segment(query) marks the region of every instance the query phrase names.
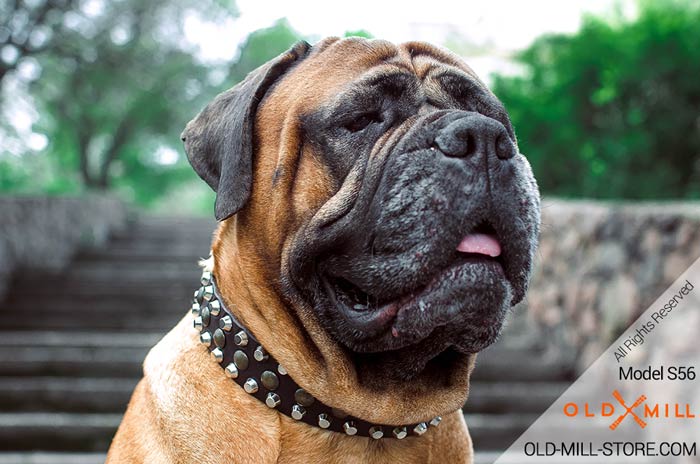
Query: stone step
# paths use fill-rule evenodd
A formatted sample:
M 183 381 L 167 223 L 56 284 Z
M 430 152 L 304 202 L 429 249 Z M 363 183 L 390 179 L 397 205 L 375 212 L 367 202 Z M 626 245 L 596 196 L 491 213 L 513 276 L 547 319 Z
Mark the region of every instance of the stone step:
M 475 378 L 471 383 L 469 397 L 464 409 L 465 413 L 498 414 L 521 413 L 543 413 L 571 384 L 567 382 L 480 382 Z
M 43 411 L 60 412 L 123 413 L 135 386 L 137 382 L 137 378 L 94 378 L 82 377 L 76 378 L 54 377 L 1 377 L 0 382 L 0 410 L 6 412 L 39 412 Z
M 20 413 L 0 413 L 0 451 L 39 450 L 64 451 L 105 451 L 108 447 L 115 432 L 121 420 L 122 414 L 55 413 L 51 412 L 24 412 Z
M 179 262 L 183 261 L 195 264 L 197 260 L 209 256 L 210 249 L 202 244 L 191 247 L 184 246 L 155 248 L 147 244 L 143 244 L 139 246 L 112 246 L 108 244 L 105 249 L 95 250 L 86 250 L 78 254 L 75 258 L 85 262 L 93 261 L 136 262 Z
M 40 450 L 63 451 L 106 451 L 121 420 L 121 414 L 89 413 L 24 412 L 20 413 L 6 412 L 0 414 L 0 450 L 5 451 Z M 466 420 L 473 440 L 478 451 L 494 451 L 506 449 L 537 417 L 526 415 L 489 416 L 485 415 L 466 415 Z
M 123 348 L 139 348 L 148 349 L 156 344 L 162 337 L 164 333 L 160 332 L 126 333 L 122 332 L 106 333 L 95 333 L 91 331 L 14 331 L 2 330 L 0 334 L 0 348 L 7 347 L 55 347 L 68 348 L 72 347 L 83 348 L 100 348 L 105 347 L 114 349 Z
M 479 354 L 472 376 L 472 379 L 487 382 L 499 382 L 509 380 L 527 382 L 573 381 L 576 377 L 574 366 L 565 360 L 554 357 L 550 354 L 535 350 L 505 348 L 497 345 Z
M 77 281 L 50 281 L 43 285 L 26 281 L 13 284 L 13 291 L 8 301 L 26 300 L 29 295 L 36 297 L 47 296 L 52 299 L 58 297 L 77 297 L 106 298 L 121 297 L 141 298 L 145 296 L 167 297 L 171 295 L 187 295 L 191 298 L 193 293 L 199 286 L 199 273 L 195 272 L 185 278 L 167 280 L 155 278 L 146 280 L 124 279 L 119 274 L 115 274 L 111 280 L 81 282 Z
M 38 452 L 34 451 L 26 452 L 10 452 L 0 452 L 0 464 L 104 464 L 106 457 L 106 453 L 102 452 L 83 453 L 61 452 Z
M 8 310 L 7 308 L 0 310 L 0 326 L 5 330 L 93 330 L 97 332 L 113 331 L 144 332 L 160 331 L 165 332 L 174 326 L 184 315 L 187 308 L 184 298 L 182 304 L 166 304 L 154 303 L 152 307 L 158 310 L 146 309 L 139 311 L 134 308 L 127 310 L 120 309 L 113 312 L 99 312 L 95 310 L 91 311 L 58 312 L 50 310 L 38 311 L 30 318 L 21 312 Z
M 88 378 L 101 377 L 116 377 L 128 379 L 139 379 L 142 375 L 142 363 L 148 351 L 161 339 L 165 332 L 120 333 L 116 332 L 74 331 L 0 331 L 0 379 L 12 377 L 53 376 L 69 378 L 79 376 Z

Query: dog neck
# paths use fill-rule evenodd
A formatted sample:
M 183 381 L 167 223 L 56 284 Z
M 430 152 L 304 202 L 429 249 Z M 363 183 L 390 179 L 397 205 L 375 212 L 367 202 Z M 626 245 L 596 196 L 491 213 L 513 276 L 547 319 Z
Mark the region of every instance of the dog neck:
M 209 350 L 212 360 L 223 366 L 225 374 L 248 393 L 264 403 L 268 407 L 299 421 L 338 433 L 370 437 L 376 439 L 389 438 L 402 439 L 410 435 L 421 436 L 431 427 L 437 427 L 442 420 L 440 415 L 427 421 L 398 426 L 372 423 L 346 413 L 340 409 L 329 406 L 316 399 L 294 381 L 284 367 L 274 359 L 251 332 L 237 319 L 224 302 L 217 288 L 213 273 L 205 268 L 200 281 L 201 285 L 194 295 L 191 310 L 194 317 L 194 327 L 200 331 L 200 342 Z
M 395 426 L 428 422 L 438 415 L 443 417 L 460 410 L 467 397 L 470 373 L 476 356 L 471 356 L 463 363 L 451 370 L 437 383 L 433 377 L 417 378 L 410 382 L 388 381 L 379 388 L 361 382 L 362 375 L 346 350 L 334 340 L 316 319 L 313 308 L 307 305 L 300 296 L 281 297 L 280 278 L 275 269 L 280 270 L 280 263 L 272 255 L 284 255 L 278 250 L 273 250 L 270 245 L 260 248 L 267 240 L 262 231 L 255 231 L 237 215 L 230 220 L 223 221 L 216 232 L 212 247 L 213 260 L 207 261 L 207 269 L 215 275 L 218 292 L 232 314 L 289 373 L 316 400 L 374 424 L 387 424 Z

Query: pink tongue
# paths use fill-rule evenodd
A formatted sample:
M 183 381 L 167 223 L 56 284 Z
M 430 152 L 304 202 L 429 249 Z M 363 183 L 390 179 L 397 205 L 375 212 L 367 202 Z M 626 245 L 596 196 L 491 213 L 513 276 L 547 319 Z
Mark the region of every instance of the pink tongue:
M 480 233 L 473 233 L 464 237 L 457 248 L 458 251 L 468 253 L 473 253 L 487 255 L 493 257 L 498 257 L 501 253 L 501 248 L 499 243 L 494 236 Z

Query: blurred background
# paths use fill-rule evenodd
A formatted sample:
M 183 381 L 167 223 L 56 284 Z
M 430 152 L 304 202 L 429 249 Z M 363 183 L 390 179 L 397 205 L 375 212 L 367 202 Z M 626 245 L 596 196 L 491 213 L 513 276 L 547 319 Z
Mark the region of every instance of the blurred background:
M 100 463 L 139 375 L 143 355 L 184 313 L 197 280 L 196 258 L 207 256 L 213 221 L 213 194 L 188 166 L 179 138 L 182 128 L 211 98 L 301 38 L 312 43 L 328 35 L 375 37 L 393 41 L 422 40 L 448 48 L 464 58 L 504 103 L 511 116 L 522 152 L 529 158 L 544 197 L 542 240 L 529 300 L 515 309 L 501 341 L 481 355 L 465 412 L 481 463 L 492 462 L 624 328 L 700 255 L 700 2 L 696 0 L 488 1 L 375 2 L 362 0 L 340 5 L 307 0 L 260 2 L 249 0 L 0 0 L 0 463 Z

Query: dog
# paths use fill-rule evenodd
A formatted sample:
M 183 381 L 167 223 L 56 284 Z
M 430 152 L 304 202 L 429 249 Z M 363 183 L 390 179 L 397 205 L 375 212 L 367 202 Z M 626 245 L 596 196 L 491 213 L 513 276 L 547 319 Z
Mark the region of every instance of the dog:
M 216 192 L 215 215 L 219 222 L 192 311 L 150 351 L 144 363 L 144 376 L 136 388 L 108 454 L 107 463 L 470 463 L 473 458 L 473 446 L 460 408 L 466 401 L 476 354 L 496 340 L 508 310 L 525 296 L 539 233 L 540 207 L 538 188 L 527 160 L 520 152 L 505 108 L 458 56 L 423 42 L 396 44 L 380 40 L 329 38 L 311 46 L 304 41 L 249 74 L 241 83 L 216 97 L 186 128 L 181 136 L 192 168 Z

